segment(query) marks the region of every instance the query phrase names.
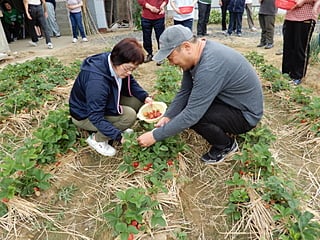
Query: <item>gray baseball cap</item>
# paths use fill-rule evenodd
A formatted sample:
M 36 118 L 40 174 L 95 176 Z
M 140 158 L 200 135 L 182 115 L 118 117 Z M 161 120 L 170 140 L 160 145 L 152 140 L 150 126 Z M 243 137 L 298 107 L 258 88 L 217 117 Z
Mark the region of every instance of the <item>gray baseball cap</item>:
M 160 46 L 160 50 L 154 55 L 153 60 L 159 62 L 163 60 L 169 56 L 173 50 L 184 42 L 189 40 L 193 37 L 193 33 L 190 29 L 179 24 L 178 25 L 174 25 L 167 28 L 165 30 L 161 35 L 159 41 Z

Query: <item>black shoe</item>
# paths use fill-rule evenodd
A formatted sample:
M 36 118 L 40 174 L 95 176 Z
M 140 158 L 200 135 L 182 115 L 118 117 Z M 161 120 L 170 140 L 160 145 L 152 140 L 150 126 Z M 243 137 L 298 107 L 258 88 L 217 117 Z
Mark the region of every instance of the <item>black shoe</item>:
M 267 45 L 263 43 L 260 43 L 256 46 L 259 47 L 265 47 Z
M 201 159 L 205 164 L 216 164 L 222 162 L 227 155 L 231 153 L 236 152 L 238 149 L 238 145 L 235 139 L 234 141 L 230 147 L 226 147 L 226 148 L 222 150 L 218 150 L 213 147 L 210 150 L 210 151 L 203 155 Z
M 148 54 L 144 62 L 144 63 L 148 63 L 148 62 L 152 61 L 153 54 L 152 56 L 152 54 Z
M 267 45 L 263 48 L 268 49 L 269 49 L 273 48 L 273 44 L 265 44 Z

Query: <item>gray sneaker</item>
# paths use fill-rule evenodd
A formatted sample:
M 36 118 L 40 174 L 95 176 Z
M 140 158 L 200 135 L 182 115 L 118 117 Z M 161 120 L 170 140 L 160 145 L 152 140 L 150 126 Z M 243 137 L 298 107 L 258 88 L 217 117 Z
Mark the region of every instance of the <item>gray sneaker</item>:
M 213 147 L 210 150 L 210 151 L 203 155 L 201 159 L 205 164 L 215 164 L 223 162 L 226 156 L 238 150 L 238 145 L 235 139 L 234 141 L 230 147 L 226 147 L 226 148 L 222 150 L 218 150 Z
M 36 47 L 37 46 L 37 42 L 29 41 L 29 43 L 28 41 L 29 45 Z

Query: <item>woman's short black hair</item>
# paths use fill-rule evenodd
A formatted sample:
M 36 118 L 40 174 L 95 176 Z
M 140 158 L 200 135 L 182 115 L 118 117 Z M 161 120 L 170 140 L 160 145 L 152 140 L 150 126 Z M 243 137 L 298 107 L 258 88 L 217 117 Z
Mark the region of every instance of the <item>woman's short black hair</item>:
M 114 47 L 111 52 L 111 59 L 112 63 L 116 66 L 126 63 L 130 63 L 131 62 L 137 65 L 141 64 L 144 62 L 145 54 L 144 56 L 144 51 L 141 44 L 134 38 L 124 38 L 124 39 L 117 43 Z

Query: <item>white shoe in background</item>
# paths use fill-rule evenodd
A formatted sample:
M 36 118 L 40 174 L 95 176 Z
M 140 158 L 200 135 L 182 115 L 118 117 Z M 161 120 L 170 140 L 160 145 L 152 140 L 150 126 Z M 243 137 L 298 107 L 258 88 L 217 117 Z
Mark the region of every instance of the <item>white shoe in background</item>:
M 36 47 L 37 46 L 37 42 L 29 41 L 29 43 L 28 41 L 29 45 Z

